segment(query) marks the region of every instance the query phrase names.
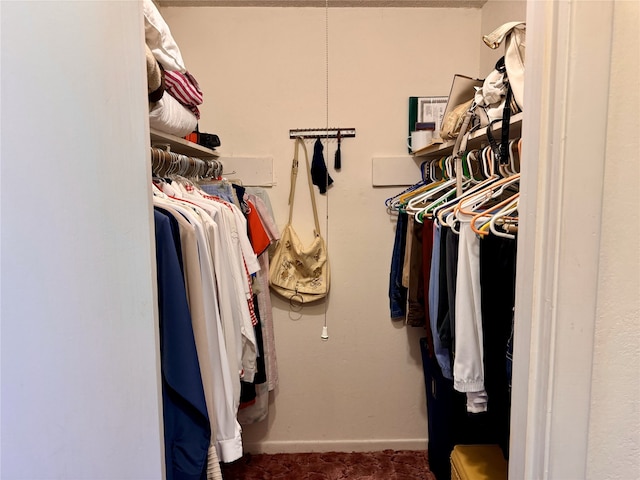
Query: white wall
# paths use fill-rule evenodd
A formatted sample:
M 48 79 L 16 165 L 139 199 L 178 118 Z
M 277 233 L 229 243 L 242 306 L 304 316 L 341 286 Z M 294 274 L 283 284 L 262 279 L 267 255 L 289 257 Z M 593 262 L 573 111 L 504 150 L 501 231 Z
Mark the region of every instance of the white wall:
M 481 35 L 487 35 L 504 23 L 515 21 L 526 21 L 526 0 L 488 0 L 482 8 L 482 18 Z M 485 45 L 480 37 L 480 78 L 485 78 L 487 74 L 495 68 L 495 64 L 500 57 L 504 55 L 504 44 L 494 50 Z
M 605 161 L 604 194 L 597 315 L 594 348 L 588 458 L 588 479 L 624 479 L 638 478 L 640 471 L 640 251 L 638 240 L 640 236 L 640 178 L 638 133 L 640 129 L 638 113 L 640 98 L 637 87 L 639 75 L 640 44 L 637 31 L 640 10 L 638 2 L 616 2 L 614 13 L 614 29 L 607 137 L 607 153 Z
M 479 74 L 480 9 L 416 9 L 338 8 L 329 12 L 329 126 L 357 128 L 357 138 L 342 141 L 342 172 L 330 172 L 335 182 L 328 199 L 328 231 L 326 227 L 327 201 L 318 195 L 324 234 L 328 237 L 333 282 L 327 312 L 330 340 L 325 343 L 320 340 L 325 305 L 305 308 L 303 319 L 291 320 L 288 303 L 275 299 L 274 311 L 280 382 L 267 422 L 245 428 L 244 437 L 250 449 L 272 451 L 401 448 L 424 448 L 427 428 L 424 385 L 418 341 L 425 331 L 396 324 L 389 319 L 388 284 L 394 224 L 385 211 L 384 200 L 399 190 L 371 187 L 371 157 L 406 155 L 408 97 L 418 95 L 447 95 L 454 73 Z M 224 155 L 272 155 L 278 184 L 270 193 L 280 227 L 286 223 L 288 187 L 293 144 L 288 138 L 288 129 L 326 126 L 325 79 L 325 10 L 320 8 L 179 8 L 161 10 L 180 46 L 188 69 L 194 73 L 204 91 L 201 130 L 220 134 Z M 312 223 L 305 181 L 302 177 L 297 190 L 295 222 L 302 237 L 311 238 Z M 335 144 L 324 155 L 332 167 Z M 441 39 L 446 37 L 458 43 L 444 49 Z
M 1 222 L 1 416 L 2 438 L 0 476 L 7 479 L 92 478 L 160 478 L 161 463 L 153 311 L 151 244 L 148 195 L 138 187 L 148 181 L 143 75 L 139 6 L 133 2 L 1 2 L 2 67 Z M 413 32 L 427 24 L 432 35 L 452 26 L 451 11 L 409 10 L 411 19 L 391 10 L 345 10 L 330 15 L 351 48 L 337 50 L 332 75 L 332 99 L 330 122 L 358 127 L 358 138 L 344 142 L 345 167 L 331 193 L 329 230 L 335 275 L 329 311 L 330 342 L 319 342 L 321 319 L 317 310 L 297 323 L 289 320 L 284 304 L 277 304 L 277 330 L 282 382 L 268 424 L 247 429 L 248 440 L 294 450 L 291 441 L 321 449 L 339 445 L 366 448 L 365 438 L 394 446 L 419 441 L 425 430 L 423 389 L 416 343 L 419 333 L 391 326 L 386 314 L 386 278 L 393 226 L 382 212 L 382 201 L 392 192 L 368 187 L 371 155 L 403 153 L 407 95 L 443 93 L 451 73 L 465 71 L 479 57 L 451 58 L 446 77 L 429 68 L 404 68 L 425 49 L 415 44 Z M 638 6 L 633 2 L 617 2 L 605 181 L 604 204 L 589 436 L 588 478 L 637 478 L 640 445 L 638 417 L 638 143 L 637 136 Z M 179 41 L 209 49 L 209 54 L 185 47 L 183 53 L 205 88 L 204 128 L 221 134 L 225 153 L 274 153 L 280 184 L 272 193 L 282 224 L 291 144 L 285 139 L 288 128 L 323 123 L 322 83 L 317 78 L 309 92 L 305 71 L 323 78 L 322 11 L 310 11 L 301 25 L 286 12 L 242 11 L 214 9 L 199 22 L 200 9 L 189 17 L 197 36 L 176 23 Z M 471 33 L 466 41 L 477 42 L 478 11 L 456 10 Z M 349 14 L 368 21 L 364 35 L 345 21 Z M 261 40 L 242 44 L 245 28 L 260 33 Z M 299 70 L 291 71 L 291 45 L 298 49 Z M 242 81 L 246 96 L 237 95 L 230 85 Z M 270 59 L 254 70 L 255 56 Z M 281 93 L 297 88 L 303 99 Z M 274 32 L 273 16 L 285 15 Z M 180 19 L 184 12 L 168 9 L 168 14 Z M 273 41 L 281 55 L 272 56 Z M 434 58 L 441 50 L 426 48 Z
M 146 127 L 145 79 L 141 10 L 138 2 L 1 2 L 2 79 L 1 210 L 1 284 L 2 462 L 0 476 L 4 479 L 161 479 L 162 469 L 153 283 L 152 240 L 150 218 L 148 142 Z

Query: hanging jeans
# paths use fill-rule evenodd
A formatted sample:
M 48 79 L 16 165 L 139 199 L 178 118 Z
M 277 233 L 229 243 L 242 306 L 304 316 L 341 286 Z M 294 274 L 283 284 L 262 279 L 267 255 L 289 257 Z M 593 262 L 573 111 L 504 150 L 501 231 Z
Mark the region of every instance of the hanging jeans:
M 405 252 L 405 243 L 408 219 L 406 213 L 400 212 L 398 216 L 395 235 L 395 240 L 392 255 L 389 289 L 390 309 L 391 319 L 404 319 L 406 315 L 407 289 L 402 284 L 402 275 Z

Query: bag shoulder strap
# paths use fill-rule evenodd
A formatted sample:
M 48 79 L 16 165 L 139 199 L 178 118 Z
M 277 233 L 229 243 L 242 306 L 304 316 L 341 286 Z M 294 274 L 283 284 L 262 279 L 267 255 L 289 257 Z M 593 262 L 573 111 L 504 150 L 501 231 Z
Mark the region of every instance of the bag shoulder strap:
M 320 236 L 320 229 L 316 203 L 312 180 L 311 176 L 310 167 L 306 146 L 302 137 L 295 138 L 295 145 L 294 158 L 292 163 L 291 180 L 289 200 L 289 215 L 288 224 L 292 224 L 293 207 L 294 203 L 296 183 L 298 170 L 298 159 L 299 145 L 301 145 L 304 153 L 309 188 L 314 217 L 315 227 L 314 236 Z
M 486 134 L 495 157 L 500 165 L 508 163 L 508 148 L 510 124 L 512 107 L 512 101 L 513 93 L 506 69 L 505 63 L 505 58 L 501 57 L 496 64 L 496 70 L 504 74 L 507 91 L 504 104 L 501 128 L 501 143 L 498 144 L 492 131 L 492 124 L 501 120 L 495 120 L 487 126 Z

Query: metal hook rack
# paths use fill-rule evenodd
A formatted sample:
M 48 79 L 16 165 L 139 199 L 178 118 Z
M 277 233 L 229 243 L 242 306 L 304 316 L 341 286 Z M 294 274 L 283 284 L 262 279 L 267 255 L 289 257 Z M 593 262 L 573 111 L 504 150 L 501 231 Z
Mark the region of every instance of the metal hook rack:
M 356 128 L 305 128 L 303 129 L 289 129 L 289 139 L 300 138 L 351 138 L 356 137 Z

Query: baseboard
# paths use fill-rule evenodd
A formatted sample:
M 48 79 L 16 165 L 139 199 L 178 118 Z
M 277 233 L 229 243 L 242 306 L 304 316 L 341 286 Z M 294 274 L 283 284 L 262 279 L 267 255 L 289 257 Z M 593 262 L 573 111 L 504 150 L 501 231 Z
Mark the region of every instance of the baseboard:
M 269 454 L 280 453 L 332 452 L 359 452 L 380 451 L 389 449 L 396 450 L 426 450 L 427 446 L 427 438 L 419 438 L 417 439 L 357 440 L 317 440 L 295 441 L 265 441 L 253 444 L 244 444 L 245 452 L 254 454 L 265 453 Z

